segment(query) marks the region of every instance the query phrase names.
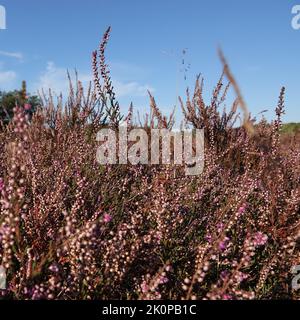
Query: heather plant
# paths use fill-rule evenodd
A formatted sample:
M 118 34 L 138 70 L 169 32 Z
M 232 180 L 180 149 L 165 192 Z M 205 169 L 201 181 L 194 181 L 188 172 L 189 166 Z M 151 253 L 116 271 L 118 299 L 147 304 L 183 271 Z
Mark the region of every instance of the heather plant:
M 203 173 L 197 176 L 185 176 L 184 165 L 99 165 L 96 160 L 97 143 L 96 136 L 100 128 L 107 127 L 117 128 L 121 121 L 126 121 L 130 127 L 159 128 L 173 129 L 174 116 L 163 115 L 150 92 L 150 113 L 135 123 L 132 104 L 126 117 L 121 114 L 105 60 L 105 50 L 110 32 L 108 28 L 98 51 L 93 53 L 94 86 L 90 86 L 85 92 L 79 80 L 74 85 L 70 78 L 70 93 L 65 105 L 61 98 L 55 103 L 51 93 L 43 95 L 42 107 L 29 118 L 24 104 L 15 107 L 13 122 L 1 129 L 0 176 L 1 203 L 0 214 L 0 263 L 7 273 L 7 288 L 0 291 L 3 297 L 17 299 L 298 299 L 300 293 L 292 290 L 292 267 L 300 264 L 299 240 L 300 236 L 299 212 L 300 198 L 299 176 L 300 153 L 299 144 L 290 141 L 290 148 L 283 147 L 281 133 L 285 88 L 281 90 L 275 119 L 271 124 L 263 120 L 256 124 L 250 117 L 243 101 L 244 122 L 239 127 L 239 109 L 242 99 L 236 83 L 223 57 L 224 71 L 213 92 L 211 101 L 207 103 L 203 99 L 204 80 L 198 76 L 192 98 L 188 89 L 186 100 L 180 99 L 186 125 L 205 131 L 205 165 Z M 228 112 L 224 106 L 230 85 L 234 87 L 238 97 Z

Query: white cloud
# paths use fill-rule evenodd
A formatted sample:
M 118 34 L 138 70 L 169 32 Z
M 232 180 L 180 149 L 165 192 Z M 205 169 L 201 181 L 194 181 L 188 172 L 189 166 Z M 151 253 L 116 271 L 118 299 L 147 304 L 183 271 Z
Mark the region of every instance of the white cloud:
M 17 77 L 17 76 L 16 72 L 12 71 L 8 70 L 10 71 L 0 71 L 0 89 L 3 90 L 10 90 L 13 88 L 15 81 Z
M 67 74 L 67 69 L 56 66 L 53 61 L 48 62 L 45 70 L 41 74 L 37 82 L 33 83 L 33 92 L 42 91 L 43 89 L 46 93 L 50 88 L 54 95 L 59 95 L 62 93 L 64 97 L 68 94 L 69 88 L 69 82 Z M 79 74 L 79 79 L 82 83 L 85 88 L 90 80 L 90 76 L 86 74 Z M 73 81 L 75 78 L 73 76 Z M 72 79 L 72 73 L 71 76 Z
M 148 90 L 152 92 L 154 92 L 154 88 L 153 88 L 149 85 L 148 84 L 142 85 L 136 82 L 126 82 L 128 83 L 117 81 L 113 81 L 113 85 L 115 89 L 116 93 L 117 96 L 122 97 L 126 96 L 135 97 L 142 97 L 147 96 L 147 92 Z
M 19 52 L 9 52 L 0 50 L 0 55 L 3 56 L 11 58 L 14 58 L 20 61 L 24 60 L 23 59 L 23 54 Z
M 51 88 L 52 92 L 58 96 L 62 92 L 64 96 L 68 94 L 69 86 L 67 75 L 67 69 L 62 68 L 56 66 L 54 62 L 48 62 L 46 69 L 41 75 L 38 81 L 34 86 L 34 91 L 41 91 L 42 88 L 47 92 Z M 142 85 L 137 82 L 124 82 L 116 80 L 115 82 L 113 79 L 113 85 L 115 89 L 117 97 L 123 97 L 127 96 L 132 97 L 142 97 L 147 95 L 147 90 L 154 91 L 152 87 L 148 85 Z M 91 75 L 87 73 L 79 73 L 79 79 L 82 83 L 85 88 L 92 79 Z
M 37 83 L 34 85 L 34 89 L 37 91 L 45 90 L 46 92 L 50 89 L 54 92 L 52 93 L 59 95 L 60 93 L 64 93 L 68 91 L 67 70 L 65 69 L 56 67 L 56 65 L 52 62 L 48 62 L 47 65 L 46 69 L 41 75 Z

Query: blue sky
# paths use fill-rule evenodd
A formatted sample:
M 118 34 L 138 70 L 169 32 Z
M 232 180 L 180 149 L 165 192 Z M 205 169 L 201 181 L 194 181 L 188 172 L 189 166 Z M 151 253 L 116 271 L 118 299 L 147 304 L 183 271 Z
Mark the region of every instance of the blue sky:
M 59 0 L 0 0 L 0 5 L 5 6 L 7 13 L 7 30 L 0 30 L 0 89 L 8 90 L 19 86 L 23 79 L 27 80 L 30 91 L 35 92 L 38 88 L 51 86 L 56 92 L 66 90 L 66 70 L 78 70 L 80 78 L 85 82 L 90 79 L 91 69 L 91 53 L 97 46 L 107 26 L 112 25 L 112 34 L 107 53 L 112 75 L 123 110 L 127 110 L 131 99 L 139 112 L 146 110 L 148 105 L 147 89 L 151 90 L 156 98 L 158 104 L 166 113 L 170 112 L 176 102 L 176 93 L 184 95 L 186 86 L 193 86 L 196 74 L 201 73 L 205 79 L 205 95 L 208 100 L 222 69 L 217 53 L 217 47 L 221 46 L 235 76 L 239 83 L 251 113 L 255 115 L 266 109 L 271 110 L 266 115 L 268 119 L 272 118 L 281 86 L 287 86 L 285 121 L 300 121 L 300 30 L 295 30 L 291 27 L 292 9 L 300 0 L 254 0 L 250 1 L 232 0 L 187 0 L 183 1 L 169 0 L 105 0 Z M 190 64 L 186 81 L 181 70 L 181 51 L 187 47 L 185 58 L 186 64 Z

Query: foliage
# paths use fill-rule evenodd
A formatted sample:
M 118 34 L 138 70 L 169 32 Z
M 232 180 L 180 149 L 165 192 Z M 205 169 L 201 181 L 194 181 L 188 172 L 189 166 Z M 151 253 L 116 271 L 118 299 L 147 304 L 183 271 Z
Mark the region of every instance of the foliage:
M 290 134 L 292 134 L 300 132 L 300 123 L 285 123 L 287 124 L 283 124 L 281 132 L 285 134 L 285 133 Z
M 204 102 L 202 81 L 198 80 L 193 95 L 181 100 L 186 122 L 195 127 L 204 127 L 207 138 L 205 142 L 205 167 L 202 175 L 193 177 L 184 175 L 184 166 L 98 165 L 96 161 L 96 135 L 99 129 L 110 124 L 114 126 L 120 121 L 118 106 L 114 103 L 107 105 L 107 99 L 98 92 L 108 93 L 111 82 L 96 83 L 96 88 L 84 94 L 80 81 L 74 88 L 70 82 L 70 96 L 64 108 L 61 102 L 56 107 L 51 96 L 33 116 L 31 122 L 22 105 L 15 109 L 13 122 L 1 132 L 0 156 L 1 196 L 0 221 L 0 261 L 7 270 L 8 289 L 2 291 L 3 296 L 15 299 L 273 299 L 297 299 L 300 295 L 291 288 L 291 267 L 300 264 L 299 244 L 300 232 L 300 152 L 299 145 L 291 142 L 288 149 L 283 151 L 280 140 L 281 116 L 284 111 L 284 87 L 281 92 L 276 112 L 276 120 L 269 124 L 263 121 L 254 125 L 254 133 L 247 130 L 250 125 L 239 128 L 233 125 L 238 115 L 236 101 L 228 113 L 223 107 L 227 90 L 222 76 L 208 104 Z M 146 116 L 143 124 L 132 122 L 132 108 L 125 119 L 131 127 L 142 125 L 146 128 L 161 127 L 172 128 L 173 118 L 162 115 L 150 93 L 150 114 Z
M 21 90 L 17 90 L 6 92 L 0 90 L 0 118 L 2 123 L 6 125 L 12 120 L 13 116 L 13 110 L 16 105 L 21 105 L 26 106 L 26 113 L 31 117 L 36 110 L 40 105 L 40 99 L 36 96 L 32 96 L 26 93 L 26 83 L 27 82 L 23 81 Z

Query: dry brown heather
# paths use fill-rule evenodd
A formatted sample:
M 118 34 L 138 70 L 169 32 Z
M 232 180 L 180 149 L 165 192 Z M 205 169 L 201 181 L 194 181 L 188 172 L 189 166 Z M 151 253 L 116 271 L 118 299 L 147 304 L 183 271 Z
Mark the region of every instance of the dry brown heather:
M 295 299 L 300 297 L 300 291 L 292 291 L 292 266 L 300 265 L 299 241 L 300 235 L 300 157 L 299 142 L 289 138 L 282 145 L 280 141 L 281 116 L 284 111 L 284 88 L 281 92 L 274 121 L 270 124 L 264 121 L 252 125 L 252 120 L 246 117 L 245 126 L 238 129 L 234 127 L 241 98 L 236 101 L 229 112 L 222 111 L 228 89 L 222 76 L 214 91 L 210 104 L 203 101 L 203 80 L 198 77 L 193 95 L 188 92 L 185 102 L 181 100 L 185 121 L 195 128 L 205 128 L 205 168 L 202 175 L 193 177 L 185 176 L 182 166 L 139 166 L 121 165 L 99 166 L 96 161 L 96 134 L 101 127 L 109 125 L 117 126 L 122 117 L 115 98 L 104 54 L 110 29 L 105 34 L 99 50 L 93 54 L 93 66 L 95 78 L 95 90 L 90 89 L 85 95 L 79 80 L 74 87 L 70 84 L 70 95 L 64 108 L 61 102 L 55 105 L 51 96 L 29 122 L 23 105 L 16 108 L 13 122 L 1 131 L 0 155 L 1 197 L 0 228 L 0 263 L 7 268 L 7 290 L 0 291 L 4 297 L 18 299 L 103 299 L 110 298 L 141 299 L 272 299 L 282 298 Z M 173 128 L 173 117 L 168 118 L 163 115 L 150 94 L 151 113 L 145 117 L 145 123 L 133 124 L 132 107 L 126 119 L 129 126 L 141 125 L 148 129 L 155 127 Z M 226 77 L 234 80 L 224 59 Z

